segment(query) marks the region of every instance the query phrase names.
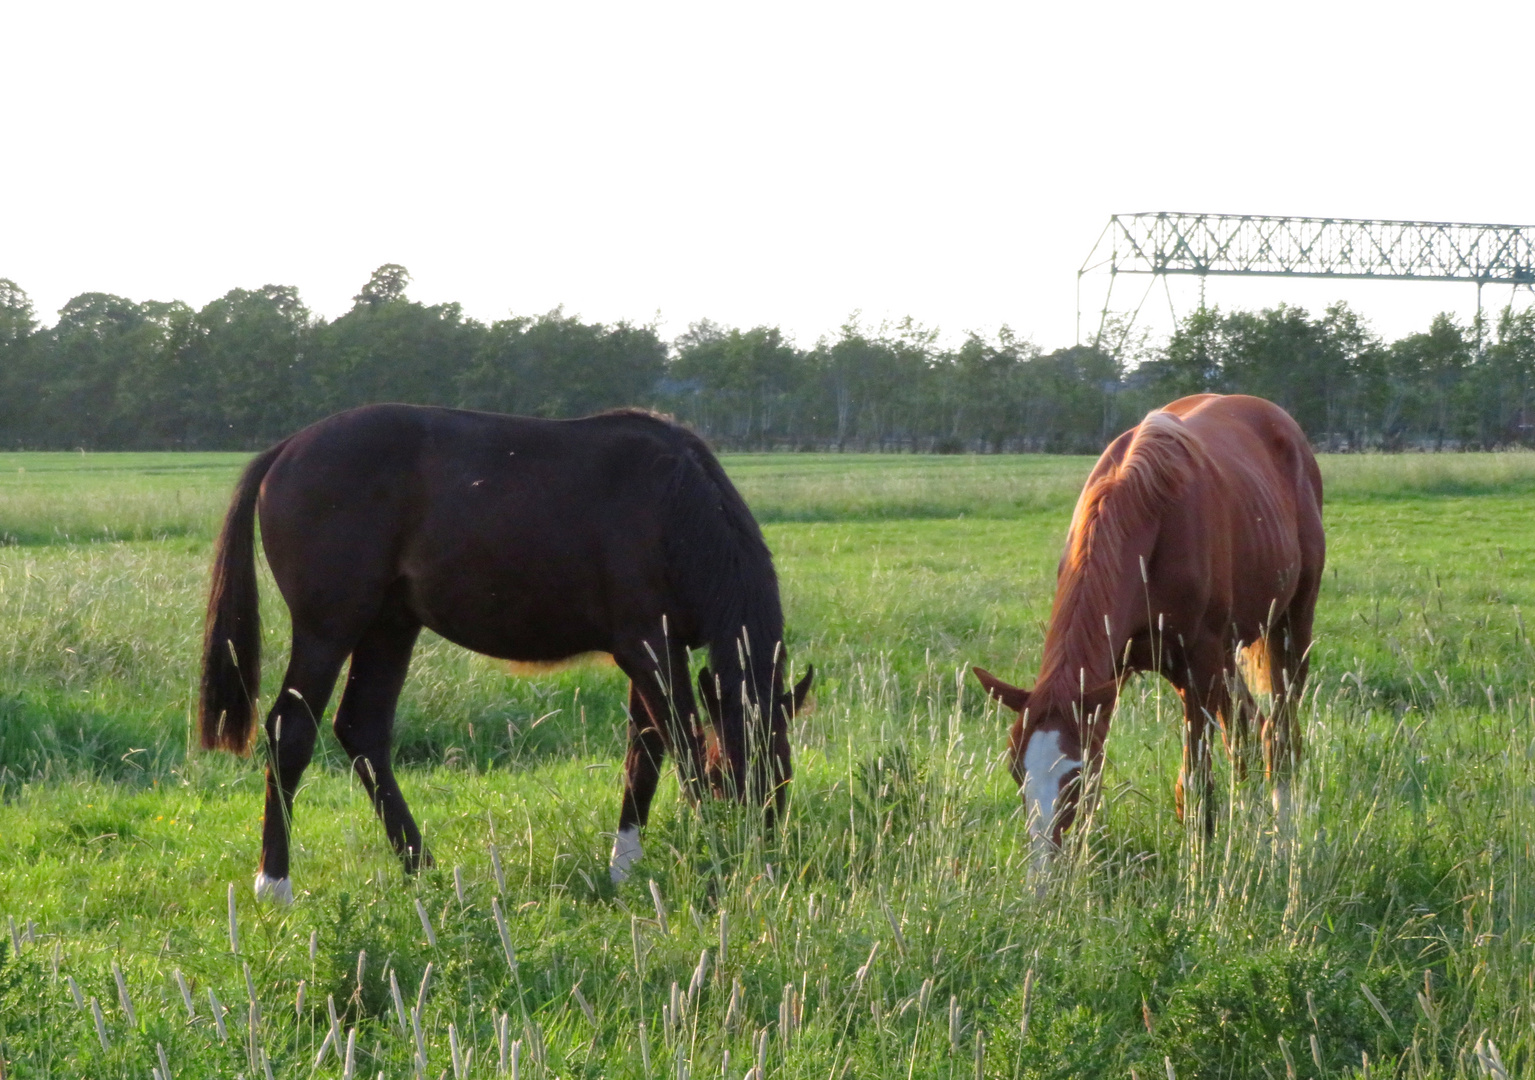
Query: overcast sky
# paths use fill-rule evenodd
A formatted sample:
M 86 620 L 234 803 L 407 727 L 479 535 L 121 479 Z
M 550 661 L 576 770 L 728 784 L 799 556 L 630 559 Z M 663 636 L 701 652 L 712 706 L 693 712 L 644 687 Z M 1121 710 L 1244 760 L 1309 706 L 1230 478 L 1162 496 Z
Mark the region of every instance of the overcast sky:
M 325 4 L 6 3 L 0 95 L 6 106 L 0 157 L 0 273 L 26 288 L 45 322 L 70 296 L 89 289 L 200 305 L 232 288 L 292 283 L 319 315 L 340 315 L 377 264 L 404 263 L 420 301 L 456 300 L 481 320 L 564 306 L 588 320 L 658 322 L 668 338 L 702 316 L 735 325 L 778 324 L 807 345 L 860 310 L 868 323 L 908 314 L 952 336 L 1007 324 L 1047 348 L 1075 340 L 1076 272 L 1111 213 L 1160 209 L 1535 224 L 1529 61 L 1535 4 L 927 4 Z M 1424 327 L 1435 310 L 1474 310 L 1472 285 L 1210 281 L 1210 300 L 1240 307 L 1349 298 L 1389 337 Z M 1198 299 L 1192 282 L 1173 282 L 1180 314 Z M 1169 318 L 1161 286 L 1147 309 Z

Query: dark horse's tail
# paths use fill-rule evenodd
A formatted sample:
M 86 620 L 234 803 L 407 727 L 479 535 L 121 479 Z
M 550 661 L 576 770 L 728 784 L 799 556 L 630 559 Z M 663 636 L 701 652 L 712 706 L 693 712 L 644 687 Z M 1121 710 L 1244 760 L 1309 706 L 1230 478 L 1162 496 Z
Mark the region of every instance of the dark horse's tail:
M 262 480 L 285 444 L 278 444 L 250 461 L 237 484 L 215 550 L 206 623 L 199 714 L 200 737 L 203 749 L 226 749 L 238 754 L 246 753 L 251 742 L 260 680 L 261 634 L 255 560 L 255 512 Z

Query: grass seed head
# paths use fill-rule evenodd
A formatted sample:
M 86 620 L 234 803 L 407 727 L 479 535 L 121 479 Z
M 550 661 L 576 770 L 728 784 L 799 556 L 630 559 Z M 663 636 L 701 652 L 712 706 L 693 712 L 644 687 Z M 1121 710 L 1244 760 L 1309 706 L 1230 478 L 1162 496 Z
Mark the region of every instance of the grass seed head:
M 436 935 L 429 916 L 419 897 L 414 900 L 416 911 L 429 947 L 436 948 Z
M 666 908 L 660 888 L 654 879 L 649 879 L 649 889 L 653 902 L 657 922 L 662 936 L 669 936 L 669 927 Z
M 121 1009 L 130 1027 L 138 1027 L 133 1004 L 121 968 L 115 960 L 110 964 L 116 985 Z
M 103 1014 L 97 999 L 93 996 L 89 1002 L 93 1017 L 96 1031 L 102 1049 L 105 1053 L 110 1050 L 110 1044 L 108 1038 Z

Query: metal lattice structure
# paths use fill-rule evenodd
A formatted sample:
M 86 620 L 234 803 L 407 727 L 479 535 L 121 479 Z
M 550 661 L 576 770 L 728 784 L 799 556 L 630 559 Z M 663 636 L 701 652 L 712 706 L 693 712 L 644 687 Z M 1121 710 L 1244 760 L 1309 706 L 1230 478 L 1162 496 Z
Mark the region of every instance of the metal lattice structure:
M 1124 273 L 1154 276 L 1189 275 L 1269 276 L 1467 282 L 1477 285 L 1480 312 L 1482 287 L 1493 283 L 1535 289 L 1535 226 L 1158 212 L 1112 216 L 1078 274 L 1078 336 L 1080 341 L 1080 292 L 1082 276 L 1106 268 L 1110 278 L 1095 345 L 1101 345 L 1110 314 L 1109 302 L 1117 275 Z M 1139 304 L 1121 329 L 1113 351 L 1117 353 L 1139 311 Z

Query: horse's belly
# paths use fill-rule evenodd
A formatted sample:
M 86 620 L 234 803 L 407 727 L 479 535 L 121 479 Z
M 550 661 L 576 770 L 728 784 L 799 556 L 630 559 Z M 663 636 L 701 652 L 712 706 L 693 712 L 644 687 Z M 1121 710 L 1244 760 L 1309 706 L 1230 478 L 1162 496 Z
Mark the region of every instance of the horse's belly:
M 1265 631 L 1272 620 L 1287 609 L 1296 592 L 1301 568 L 1301 553 L 1292 528 L 1287 534 L 1276 532 L 1247 537 L 1234 553 L 1232 566 L 1231 621 L 1246 633 L 1257 634 Z
M 413 589 L 413 607 L 425 626 L 449 640 L 470 650 L 505 660 L 542 664 L 561 661 L 584 653 L 613 651 L 611 635 L 593 598 L 576 589 L 563 595 L 550 595 L 536 584 L 489 582 L 473 587 L 448 587 Z
M 425 621 L 426 626 L 446 639 L 472 651 L 503 660 L 525 664 L 533 668 L 545 667 L 590 654 L 611 653 L 612 646 L 605 636 L 589 628 L 547 624 L 499 625 L 486 621 L 470 624 L 457 624 L 444 620 Z

